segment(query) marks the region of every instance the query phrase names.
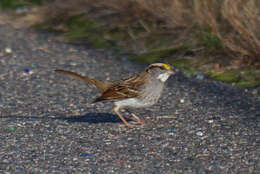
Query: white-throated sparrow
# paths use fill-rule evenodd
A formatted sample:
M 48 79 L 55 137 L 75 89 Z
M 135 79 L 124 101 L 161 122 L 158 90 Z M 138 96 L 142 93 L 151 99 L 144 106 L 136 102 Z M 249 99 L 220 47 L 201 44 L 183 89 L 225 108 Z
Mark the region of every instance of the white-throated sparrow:
M 84 77 L 76 73 L 69 71 L 56 69 L 55 72 L 69 75 L 75 77 L 93 85 L 97 87 L 97 88 L 102 94 L 100 97 L 96 98 L 94 102 L 107 101 L 113 101 L 115 105 L 114 112 L 116 113 L 126 126 L 132 126 L 132 124 L 128 123 L 120 113 L 119 109 L 123 108 L 127 109 L 128 108 L 141 108 L 148 107 L 156 103 L 161 95 L 164 85 L 169 76 L 175 74 L 171 66 L 167 64 L 159 63 L 155 63 L 150 65 L 142 72 L 136 75 L 116 81 L 110 82 L 93 79 L 88 77 Z M 137 122 L 134 123 L 138 124 L 143 124 L 142 120 L 134 114 L 132 112 L 131 114 Z

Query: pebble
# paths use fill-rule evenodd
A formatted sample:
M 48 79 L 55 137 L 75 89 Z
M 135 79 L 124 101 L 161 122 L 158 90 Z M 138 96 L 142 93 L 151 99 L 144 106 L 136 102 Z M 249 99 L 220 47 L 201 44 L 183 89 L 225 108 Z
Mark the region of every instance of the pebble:
M 77 66 L 77 63 L 75 62 L 70 62 L 69 64 L 72 66 Z
M 86 156 L 91 156 L 91 154 L 87 153 L 82 153 L 81 156 L 88 157 Z
M 92 173 L 96 173 L 96 170 L 94 169 L 90 169 L 89 172 Z
M 180 103 L 184 103 L 185 102 L 184 99 L 180 99 Z
M 213 123 L 213 120 L 208 120 L 208 123 Z
M 196 79 L 203 80 L 205 77 L 205 75 L 201 73 L 200 73 L 196 75 Z
M 180 71 L 179 68 L 175 67 L 173 67 L 173 68 L 175 72 L 179 72 Z
M 15 10 L 16 13 L 19 14 L 28 12 L 28 8 L 24 6 L 20 6 L 22 7 L 17 7 Z
M 174 132 L 170 132 L 169 135 L 176 135 L 176 133 Z
M 16 129 L 13 127 L 8 127 L 8 130 L 12 131 Z
M 201 136 L 203 136 L 203 132 L 202 131 L 198 131 L 197 133 L 196 131 L 196 135 Z
M 5 160 L 4 158 L 3 163 L 8 163 L 9 162 L 6 158 Z
M 33 74 L 34 72 L 28 68 L 24 69 L 23 76 L 24 74 L 24 76 Z
M 29 73 L 30 71 L 29 67 L 28 69 L 27 67 L 24 71 L 24 72 Z
M 25 125 L 23 124 L 18 123 L 17 126 L 19 127 L 23 127 Z
M 252 90 L 252 94 L 255 95 L 260 95 L 260 88 L 258 89 L 256 89 Z
M 10 47 L 6 47 L 5 49 L 5 53 L 10 54 L 12 53 L 12 49 Z

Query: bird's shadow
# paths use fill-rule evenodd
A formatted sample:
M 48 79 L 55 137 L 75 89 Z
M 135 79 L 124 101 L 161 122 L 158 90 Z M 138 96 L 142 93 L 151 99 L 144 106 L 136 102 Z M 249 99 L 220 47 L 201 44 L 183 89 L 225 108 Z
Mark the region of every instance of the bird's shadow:
M 121 119 L 117 116 L 113 114 L 107 113 L 88 113 L 84 115 L 68 116 L 28 116 L 16 115 L 0 116 L 0 119 L 7 119 L 16 120 L 20 119 L 25 120 L 62 120 L 66 121 L 70 123 L 83 122 L 91 124 L 104 123 L 122 123 Z M 128 121 L 132 121 L 132 119 L 126 118 L 124 118 Z
M 120 118 L 117 116 L 113 114 L 107 113 L 88 113 L 84 115 L 73 116 L 65 117 L 61 116 L 53 118 L 54 119 L 60 120 L 64 120 L 68 122 L 74 123 L 75 122 L 86 122 L 91 124 L 102 123 L 115 123 L 122 122 Z M 126 118 L 127 121 L 131 121 L 131 119 Z

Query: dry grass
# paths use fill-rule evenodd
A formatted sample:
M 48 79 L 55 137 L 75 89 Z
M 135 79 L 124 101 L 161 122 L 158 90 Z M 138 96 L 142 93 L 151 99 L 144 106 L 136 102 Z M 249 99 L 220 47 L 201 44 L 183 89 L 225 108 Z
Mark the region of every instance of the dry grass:
M 157 14 L 160 19 L 164 20 L 168 28 L 168 29 L 176 27 L 194 28 L 195 25 L 199 25 L 201 30 L 208 26 L 211 32 L 219 37 L 223 43 L 225 49 L 229 56 L 240 56 L 241 60 L 240 63 L 245 63 L 252 64 L 260 60 L 260 34 L 259 30 L 260 26 L 260 6 L 257 0 L 246 1 L 242 0 L 198 1 L 189 1 L 175 0 L 163 2 L 165 1 L 147 0 L 137 0 L 144 8 L 155 15 Z
M 222 13 L 223 17 L 228 23 L 231 29 L 227 34 L 223 37 L 219 34 L 224 43 L 226 47 L 235 52 L 239 52 L 244 56 L 250 57 L 250 59 L 247 59 L 248 63 L 254 63 L 251 61 L 260 61 L 260 36 L 259 29 L 260 25 L 259 10 L 260 6 L 257 6 L 257 1 L 247 1 L 247 2 L 240 0 L 226 0 L 222 6 Z M 222 31 L 218 31 L 219 33 Z
M 260 26 L 260 16 L 259 12 L 260 8 L 260 3 L 256 0 L 226 0 L 204 1 L 176 0 L 123 0 L 77 0 L 73 1 L 67 0 L 56 0 L 55 4 L 48 5 L 45 9 L 46 14 L 45 17 L 50 18 L 56 18 L 63 21 L 67 17 L 78 14 L 86 13 L 91 16 L 97 18 L 106 18 L 109 26 L 127 27 L 128 24 L 136 21 L 143 25 L 148 33 L 155 30 L 172 33 L 181 28 L 184 34 L 179 37 L 189 37 L 186 33 L 191 31 L 196 32 L 200 31 L 205 32 L 205 31 L 215 35 L 222 41 L 224 52 L 228 57 L 236 59 L 238 63 L 253 64 L 259 64 L 260 60 L 260 34 L 259 30 Z M 156 25 L 147 25 L 150 22 Z

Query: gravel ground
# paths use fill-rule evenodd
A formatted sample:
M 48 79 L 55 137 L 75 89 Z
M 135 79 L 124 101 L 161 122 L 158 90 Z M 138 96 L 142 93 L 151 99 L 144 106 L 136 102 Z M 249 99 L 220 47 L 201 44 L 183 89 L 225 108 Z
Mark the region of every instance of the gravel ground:
M 111 110 L 113 106 L 111 102 L 92 104 L 93 99 L 98 96 L 96 89 L 82 82 L 53 72 L 56 67 L 75 71 L 91 77 L 110 80 L 117 79 L 142 71 L 144 66 L 116 59 L 110 51 L 91 49 L 85 46 L 61 43 L 54 40 L 53 35 L 26 29 L 15 29 L 6 25 L 0 25 L 0 131 L 0 173 L 91 173 L 143 173 L 148 174 L 197 173 L 201 174 L 206 173 L 220 174 L 225 173 L 245 174 L 260 173 L 260 99 L 244 91 L 222 83 L 185 77 L 181 75 L 177 75 L 169 79 L 167 86 L 158 104 L 144 110 L 134 110 L 147 124 L 131 128 L 124 127 L 120 120 Z

